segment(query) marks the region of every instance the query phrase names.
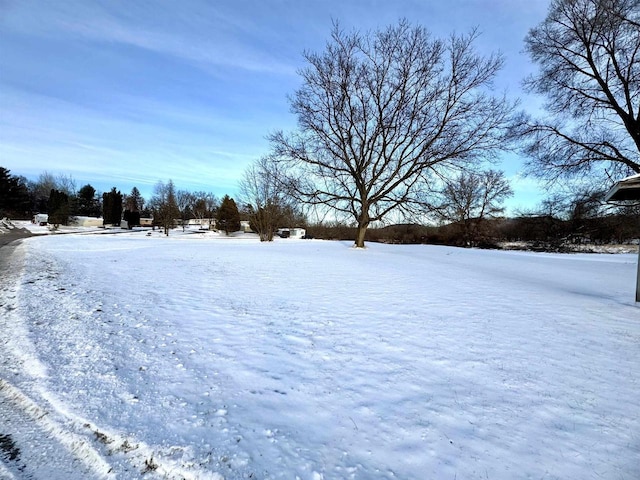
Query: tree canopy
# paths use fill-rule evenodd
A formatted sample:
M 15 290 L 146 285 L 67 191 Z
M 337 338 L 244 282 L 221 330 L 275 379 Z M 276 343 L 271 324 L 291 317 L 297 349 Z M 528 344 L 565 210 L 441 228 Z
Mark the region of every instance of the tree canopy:
M 144 209 L 145 201 L 137 187 L 134 186 L 131 191 L 129 195 L 124 195 L 124 204 L 125 208 L 131 212 L 142 212 Z

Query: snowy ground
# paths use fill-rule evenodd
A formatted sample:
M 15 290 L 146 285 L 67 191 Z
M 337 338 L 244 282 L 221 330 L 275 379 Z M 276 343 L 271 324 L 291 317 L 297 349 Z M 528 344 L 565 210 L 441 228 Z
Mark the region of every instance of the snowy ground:
M 0 282 L 0 478 L 59 479 L 380 479 L 640 479 L 640 307 L 633 303 L 637 255 L 560 255 L 455 249 L 446 247 L 371 245 L 364 252 L 339 242 L 281 240 L 267 245 L 245 236 L 229 239 L 206 233 L 163 236 L 137 232 L 112 235 L 53 235 L 25 239 L 8 258 L 8 246 L 0 250 L 4 266 Z

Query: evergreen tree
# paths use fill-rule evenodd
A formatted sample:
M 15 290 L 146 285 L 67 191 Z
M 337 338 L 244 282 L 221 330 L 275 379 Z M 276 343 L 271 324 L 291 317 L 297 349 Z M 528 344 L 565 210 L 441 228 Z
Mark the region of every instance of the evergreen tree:
M 25 181 L 19 177 L 11 175 L 9 170 L 0 166 L 0 218 L 5 216 L 12 217 L 27 218 L 29 214 L 30 199 L 28 190 Z
M 65 193 L 55 189 L 52 189 L 49 196 L 48 207 L 48 223 L 53 225 L 56 227 L 60 225 L 67 225 L 69 218 L 69 196 Z
M 125 210 L 129 210 L 131 212 L 143 212 L 144 208 L 145 201 L 138 189 L 134 186 L 131 191 L 129 195 L 125 195 L 124 206 Z
M 96 189 L 89 184 L 88 184 L 80 188 L 77 195 L 77 215 L 94 216 L 96 217 L 100 215 L 100 209 L 99 202 L 96 196 Z
M 140 226 L 140 212 L 136 211 L 131 211 L 127 209 L 125 209 L 123 213 L 123 218 L 127 223 L 128 228 L 130 229 L 134 226 Z
M 227 195 L 225 195 L 217 212 L 217 223 L 218 229 L 225 231 L 227 235 L 231 232 L 239 231 L 241 227 L 239 210 L 234 200 Z
M 103 225 L 120 225 L 122 217 L 122 195 L 120 191 L 116 191 L 116 187 L 113 187 L 110 192 L 103 194 Z

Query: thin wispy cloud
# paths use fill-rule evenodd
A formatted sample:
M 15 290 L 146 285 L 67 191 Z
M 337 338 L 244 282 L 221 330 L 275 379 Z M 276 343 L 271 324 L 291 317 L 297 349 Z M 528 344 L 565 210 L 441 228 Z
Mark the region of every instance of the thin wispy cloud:
M 496 86 L 519 95 L 521 82 L 531 65 L 521 53 L 526 32 L 544 17 L 547 1 L 503 0 L 401 0 L 394 2 L 375 0 L 272 0 L 191 0 L 178 3 L 172 0 L 112 0 L 105 2 L 74 0 L 44 2 L 36 0 L 11 0 L 0 3 L 0 113 L 0 166 L 33 178 L 45 170 L 68 174 L 91 181 L 91 177 L 150 185 L 158 180 L 172 178 L 180 187 L 216 190 L 218 194 L 233 193 L 245 167 L 268 150 L 267 135 L 277 129 L 293 128 L 297 119 L 291 116 L 286 98 L 300 85 L 296 71 L 304 66 L 302 52 L 323 50 L 334 19 L 346 29 L 370 30 L 387 25 L 403 17 L 424 26 L 440 37 L 478 27 L 482 34 L 477 43 L 482 52 L 502 50 L 508 63 Z M 510 176 L 521 170 L 521 159 L 506 158 L 503 167 Z M 524 199 L 531 196 L 528 184 L 517 183 Z
M 256 36 L 260 34 L 259 26 L 254 22 L 233 21 L 231 15 L 221 13 L 214 2 L 206 2 L 176 14 L 175 2 L 128 2 L 117 7 L 91 2 L 52 2 L 41 6 L 40 12 L 29 21 L 36 30 L 32 30 L 33 34 L 59 38 L 69 37 L 83 41 L 111 43 L 143 49 L 163 55 L 169 55 L 215 72 L 215 67 L 235 68 L 253 72 L 265 72 L 280 75 L 294 75 L 297 67 L 282 60 L 280 52 L 265 48 Z M 15 21 L 12 27 L 17 28 L 17 24 L 27 27 L 30 25 Z

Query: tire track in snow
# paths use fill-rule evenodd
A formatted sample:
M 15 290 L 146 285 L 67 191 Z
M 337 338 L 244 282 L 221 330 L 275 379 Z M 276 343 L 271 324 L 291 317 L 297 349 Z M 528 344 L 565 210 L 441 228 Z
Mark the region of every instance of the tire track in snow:
M 2 311 L 0 342 L 1 359 L 0 368 L 0 431 L 3 441 L 0 447 L 0 478 L 25 478 L 29 479 L 48 478 L 83 478 L 108 479 L 111 468 L 85 439 L 68 431 L 44 409 L 12 382 L 19 382 L 30 386 L 46 375 L 46 370 L 37 357 L 35 348 L 28 339 L 28 327 L 17 312 L 20 292 L 20 279 L 23 275 L 24 257 L 24 246 L 20 243 L 2 247 L 0 262 L 3 273 L 0 283 L 0 307 Z
M 218 473 L 204 472 L 195 465 L 182 465 L 171 458 L 181 447 L 157 448 L 94 424 L 73 411 L 46 386 L 48 364 L 42 363 L 41 354 L 31 340 L 30 321 L 34 320 L 25 316 L 23 305 L 25 292 L 21 291 L 25 273 L 25 245 L 14 244 L 3 248 L 0 254 L 0 267 L 3 273 L 0 277 L 0 378 L 0 480 L 22 479 L 109 480 L 119 478 L 220 480 Z M 36 279 L 26 282 L 44 281 L 39 302 L 47 302 L 47 289 L 56 289 L 56 267 L 52 259 L 44 259 Z
M 17 387 L 0 378 L 0 415 L 3 419 L 3 427 L 11 431 L 7 434 L 15 445 L 13 458 L 5 458 L 6 469 L 22 478 L 84 478 L 106 479 L 115 478 L 111 467 L 100 454 L 85 438 L 70 431 L 52 417 L 49 412 L 36 403 Z
M 17 387 L 0 378 L 0 416 L 13 433 L 6 436 L 11 438 L 15 455 L 10 459 L 5 448 L 5 455 L 0 454 L 4 469 L 0 468 L 0 478 L 53 479 L 80 480 L 109 480 L 119 478 L 153 478 L 189 480 L 222 480 L 221 475 L 182 467 L 164 459 L 165 452 L 160 452 L 145 444 L 100 428 L 71 413 L 65 413 L 62 405 L 51 405 L 51 409 L 45 409 Z M 93 444 L 101 444 L 101 448 Z

